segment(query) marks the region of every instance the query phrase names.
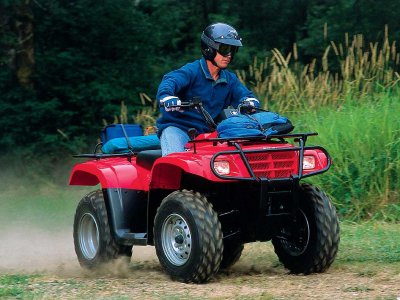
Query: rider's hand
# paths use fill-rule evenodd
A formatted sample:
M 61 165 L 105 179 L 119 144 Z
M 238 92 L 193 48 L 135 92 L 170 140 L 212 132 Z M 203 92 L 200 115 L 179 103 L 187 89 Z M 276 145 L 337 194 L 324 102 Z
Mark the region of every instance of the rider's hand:
M 169 112 L 170 111 L 180 111 L 181 107 L 178 106 L 181 105 L 181 101 L 178 97 L 174 96 L 167 96 L 160 100 L 160 104 L 164 106 L 165 110 L 165 111 Z
M 259 108 L 260 104 L 259 100 L 255 98 L 247 98 L 243 100 L 242 103 L 243 106 L 251 106 L 255 108 Z

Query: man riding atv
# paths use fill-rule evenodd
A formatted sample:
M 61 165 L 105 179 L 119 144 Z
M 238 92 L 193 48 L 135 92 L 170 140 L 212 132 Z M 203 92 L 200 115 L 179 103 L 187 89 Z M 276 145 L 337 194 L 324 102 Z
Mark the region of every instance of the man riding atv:
M 216 23 L 206 27 L 201 36 L 201 50 L 204 58 L 199 59 L 165 75 L 158 89 L 157 100 L 161 106 L 162 115 L 157 121 L 158 133 L 160 137 L 163 156 L 173 152 L 182 152 L 189 139 L 188 130 L 193 127 L 198 134 L 210 131 L 209 127 L 199 113 L 194 110 L 183 110 L 179 106 L 181 102 L 196 97 L 201 98 L 204 106 L 214 120 L 223 110 L 229 106 L 237 107 L 240 103 L 249 106 L 259 107 L 259 103 L 254 94 L 239 81 L 235 74 L 226 70 L 227 66 L 233 61 L 234 56 L 242 45 L 242 39 L 232 26 L 222 23 Z
M 307 145 L 308 139 L 318 133 L 289 133 L 292 128 L 290 122 L 288 131 L 277 130 L 270 132 L 269 122 L 257 124 L 257 116 L 270 116 L 273 112 L 262 112 L 249 115 L 247 111 L 259 111 L 259 102 L 249 90 L 241 84 L 235 75 L 225 70 L 242 43 L 235 29 L 228 25 L 217 23 L 207 27 L 202 34 L 202 58 L 166 75 L 160 85 L 157 96 L 163 115 L 157 122 L 162 150 L 156 136 L 136 136 L 125 129 L 124 124 L 116 124 L 110 129 L 120 129 L 95 147 L 94 153 L 77 155 L 90 160 L 75 165 L 70 176 L 70 185 L 101 186 L 83 197 L 77 207 L 74 222 L 74 245 L 79 262 L 83 267 L 92 269 L 121 258 L 128 264 L 132 255 L 132 247 L 150 245 L 154 246 L 162 268 L 175 280 L 183 282 L 206 283 L 221 269 L 227 269 L 238 261 L 246 243 L 271 241 L 279 260 L 290 272 L 306 274 L 324 272 L 333 262 L 337 253 L 340 239 L 339 223 L 335 208 L 326 194 L 318 188 L 301 180 L 327 172 L 331 165 L 330 155 L 322 146 Z M 221 111 L 229 106 L 238 107 L 247 106 L 242 115 L 240 108 L 216 125 L 214 121 Z M 148 137 L 157 139 L 157 145 L 141 145 L 139 141 Z

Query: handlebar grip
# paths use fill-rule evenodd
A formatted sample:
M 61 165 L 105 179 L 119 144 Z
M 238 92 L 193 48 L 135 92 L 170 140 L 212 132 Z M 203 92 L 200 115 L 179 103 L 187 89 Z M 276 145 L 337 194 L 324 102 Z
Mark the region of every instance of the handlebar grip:
M 189 101 L 188 102 L 184 102 L 182 100 L 180 105 L 173 105 L 169 107 L 193 107 L 194 105 L 194 103 Z M 159 107 L 164 107 L 164 105 L 165 107 L 164 102 L 159 102 Z

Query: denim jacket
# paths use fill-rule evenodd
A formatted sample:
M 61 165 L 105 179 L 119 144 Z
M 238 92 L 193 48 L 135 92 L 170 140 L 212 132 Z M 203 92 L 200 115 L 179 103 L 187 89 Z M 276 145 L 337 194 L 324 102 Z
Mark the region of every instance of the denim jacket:
M 215 120 L 221 112 L 221 111 L 229 106 L 237 107 L 244 99 L 255 97 L 253 93 L 242 84 L 234 73 L 226 70 L 221 70 L 218 80 L 213 79 L 208 69 L 205 58 L 200 59 L 185 65 L 179 69 L 168 73 L 163 78 L 159 86 L 156 98 L 158 102 L 166 96 L 177 96 L 183 101 L 188 101 L 198 96 L 202 101 L 205 108 Z M 209 132 L 209 128 L 198 111 L 191 109 L 183 112 L 177 111 L 172 111 L 166 112 L 164 108 L 161 108 L 161 117 L 157 120 L 158 134 L 160 136 L 163 129 L 169 126 L 174 126 L 186 131 L 190 128 L 195 128 L 198 133 Z

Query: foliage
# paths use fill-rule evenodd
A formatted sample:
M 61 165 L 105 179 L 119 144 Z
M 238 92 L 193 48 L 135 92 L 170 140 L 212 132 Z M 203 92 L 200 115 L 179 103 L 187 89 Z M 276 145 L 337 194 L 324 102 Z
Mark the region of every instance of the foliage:
M 398 72 L 400 55 L 397 51 L 395 42 L 390 42 L 387 28 L 383 43 L 372 43 L 365 47 L 363 35 L 354 36 L 351 42 L 347 39 L 342 43 L 337 44 L 332 41 L 326 49 L 319 63 L 323 69 L 317 67 L 318 63 L 316 59 L 310 64 L 303 66 L 297 59 L 296 48 L 285 57 L 279 50 L 273 49 L 272 54 L 260 62 L 257 57 L 247 71 L 239 71 L 238 75 L 241 80 L 248 83 L 263 102 L 265 108 L 289 114 L 298 131 L 317 131 L 320 135 L 316 142 L 327 147 L 333 158 L 334 164 L 332 170 L 325 175 L 316 177 L 311 180 L 324 187 L 334 199 L 341 215 L 354 220 L 373 218 L 395 221 L 400 219 L 399 192 L 400 156 L 400 122 L 398 115 L 400 111 L 399 96 L 399 76 Z M 332 71 L 334 64 L 329 63 L 329 51 L 334 53 L 337 72 Z
M 343 73 L 336 61 L 345 62 L 350 53 L 342 53 L 339 42 L 347 31 L 350 37 L 363 32 L 363 55 L 374 52 L 374 43 L 369 47 L 369 42 L 384 38 L 384 25 L 389 24 L 389 38 L 399 35 L 399 27 L 396 22 L 399 8 L 395 0 L 385 1 L 385 5 L 366 0 L 316 1 L 293 0 L 289 1 L 272 0 L 267 2 L 259 0 L 230 2 L 214 0 L 200 0 L 184 2 L 175 0 L 121 1 L 104 0 L 100 2 L 91 0 L 73 1 L 5 1 L 0 2 L 0 67 L 0 125 L 7 134 L 0 137 L 0 144 L 5 151 L 40 152 L 57 151 L 61 148 L 70 151 L 83 150 L 96 139 L 103 119 L 110 123 L 118 111 L 122 100 L 136 112 L 141 106 L 140 93 L 145 93 L 154 98 L 159 81 L 166 72 L 200 56 L 199 39 L 201 30 L 211 22 L 227 22 L 237 27 L 243 38 L 244 46 L 236 56 L 233 68 L 244 69 L 250 58 L 271 56 L 271 60 L 264 65 L 283 74 L 287 78 L 271 77 L 269 89 L 274 89 L 274 96 L 286 97 L 278 80 L 290 80 L 291 72 L 305 72 L 301 82 L 283 82 L 290 90 L 289 101 L 315 101 L 304 91 L 319 90 L 318 84 L 322 84 L 328 80 L 334 97 L 343 82 L 340 76 L 336 77 L 332 72 Z M 18 54 L 33 51 L 34 65 L 28 65 L 31 85 L 22 85 L 17 76 L 19 71 Z M 18 35 L 30 23 L 34 24 L 34 49 L 27 48 Z M 289 61 L 288 55 L 296 41 L 297 48 Z M 270 101 L 271 92 L 259 95 Z M 298 66 L 289 71 L 285 64 L 293 64 Z M 329 57 L 330 73 L 326 73 L 326 64 Z M 301 85 L 309 86 L 300 94 Z M 396 52 L 394 42 L 389 53 Z M 254 71 L 262 65 L 257 62 L 254 67 Z M 311 96 L 319 97 L 317 92 Z
M 336 1 L 309 1 L 309 6 L 307 10 L 307 18 L 304 24 L 307 34 L 298 40 L 300 49 L 302 50 L 304 56 L 310 59 L 320 56 L 324 53 L 324 49 L 329 45 L 331 40 L 338 43 L 347 32 L 350 37 L 354 35 L 362 34 L 366 37 L 365 42 L 367 46 L 369 42 L 381 41 L 385 38 L 383 29 L 386 24 L 392 31 L 390 37 L 392 39 L 399 36 L 400 31 L 398 20 L 398 2 L 395 0 L 385 0 L 385 2 L 365 0 L 340 0 Z
M 371 43 L 367 46 L 364 45 L 364 35 L 356 35 L 350 42 L 347 35 L 344 43 L 338 43 L 332 42 L 325 50 L 323 56 L 319 59 L 314 58 L 310 64 L 303 65 L 298 59 L 296 43 L 286 57 L 277 49 L 272 49 L 272 54 L 267 56 L 261 61 L 256 57 L 248 69 L 236 72 L 240 79 L 249 85 L 263 102 L 265 108 L 273 107 L 281 112 L 289 110 L 301 110 L 307 107 L 312 109 L 327 105 L 335 107 L 339 107 L 350 98 L 355 100 L 378 97 L 389 89 L 394 90 L 398 89 L 398 83 L 400 79 L 398 72 L 400 65 L 400 54 L 396 48 L 396 42 L 389 40 L 387 29 L 383 43 Z
M 312 182 L 322 187 L 332 196 L 340 214 L 349 219 L 355 220 L 376 218 L 391 221 L 400 221 L 399 191 L 400 177 L 400 120 L 398 116 L 400 111 L 399 94 L 388 94 L 380 99 L 370 99 L 350 100 L 338 109 L 324 108 L 317 110 L 308 110 L 291 118 L 299 131 L 316 131 L 320 135 L 316 138 L 310 139 L 309 143 L 325 146 L 333 159 L 332 169 L 323 175 L 312 177 Z
M 151 64 L 150 59 L 156 48 L 142 49 L 144 45 L 152 45 L 153 42 L 146 15 L 137 10 L 133 2 L 127 8 L 127 3 L 120 1 L 104 1 L 99 5 L 93 1 L 68 2 L 41 1 L 41 7 L 34 6 L 35 18 L 42 21 L 37 23 L 35 30 L 35 55 L 36 61 L 34 81 L 36 86 L 33 90 L 15 86 L 15 79 L 9 74 L 1 74 L 5 80 L 1 82 L 3 90 L 10 91 L 3 94 L 1 101 L 1 114 L 9 117 L 1 119 L 2 126 L 7 134 L 0 142 L 7 149 L 18 147 L 35 152 L 49 151 L 71 145 L 81 147 L 87 141 L 97 136 L 101 118 L 110 118 L 118 108 L 121 100 L 129 101 L 135 107 L 141 104 L 134 96 L 151 84 L 152 76 L 150 68 L 141 67 Z M 64 136 L 59 135 L 58 131 L 62 131 Z

